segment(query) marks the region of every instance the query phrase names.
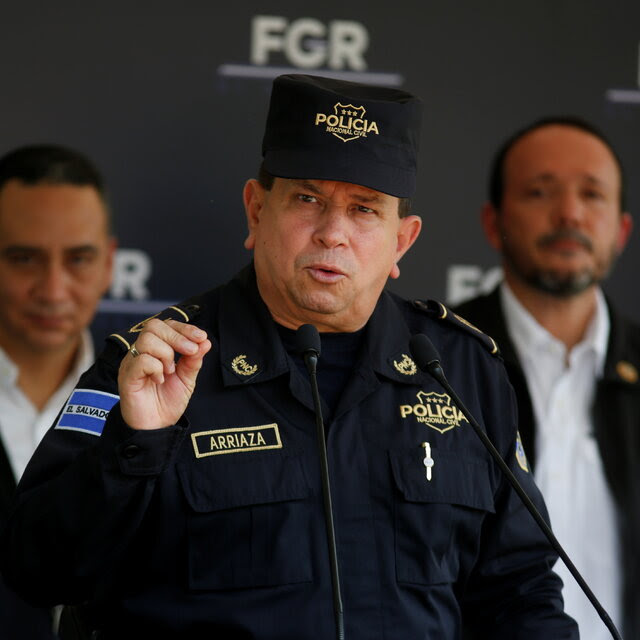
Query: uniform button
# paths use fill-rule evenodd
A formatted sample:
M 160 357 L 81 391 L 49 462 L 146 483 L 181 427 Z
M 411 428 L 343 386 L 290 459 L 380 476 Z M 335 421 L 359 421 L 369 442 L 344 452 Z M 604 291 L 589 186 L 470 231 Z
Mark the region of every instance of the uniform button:
M 123 456 L 128 459 L 133 458 L 139 454 L 141 450 L 139 446 L 134 444 L 131 444 L 126 446 L 123 450 Z

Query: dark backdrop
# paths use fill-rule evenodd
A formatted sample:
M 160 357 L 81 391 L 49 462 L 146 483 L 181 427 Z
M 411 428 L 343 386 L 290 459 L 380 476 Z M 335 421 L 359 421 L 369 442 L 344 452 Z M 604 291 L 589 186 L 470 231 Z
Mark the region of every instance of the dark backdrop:
M 147 314 L 164 301 L 175 301 L 227 279 L 249 258 L 242 246 L 245 228 L 240 192 L 245 179 L 254 176 L 259 163 L 260 142 L 272 76 L 280 72 L 341 73 L 345 78 L 394 84 L 419 94 L 425 103 L 418 190 L 413 209 L 425 219 L 422 237 L 401 264 L 402 277 L 390 287 L 404 295 L 455 301 L 490 281 L 497 259 L 484 240 L 479 221 L 489 159 L 498 143 L 515 129 L 542 115 L 576 113 L 604 128 L 618 148 L 627 167 L 630 212 L 640 207 L 638 176 L 640 169 L 640 3 L 634 1 L 605 3 L 600 0 L 462 1 L 447 3 L 419 0 L 382 3 L 328 0 L 315 4 L 292 2 L 233 2 L 221 9 L 218 3 L 190 0 L 99 4 L 62 1 L 5 3 L 0 21 L 0 154 L 25 143 L 56 142 L 79 148 L 96 160 L 108 181 L 121 249 L 117 278 L 109 300 L 102 305 L 102 318 L 115 323 L 117 313 Z M 606 289 L 623 310 L 640 321 L 640 300 L 632 285 L 640 263 L 640 230 L 636 230 Z

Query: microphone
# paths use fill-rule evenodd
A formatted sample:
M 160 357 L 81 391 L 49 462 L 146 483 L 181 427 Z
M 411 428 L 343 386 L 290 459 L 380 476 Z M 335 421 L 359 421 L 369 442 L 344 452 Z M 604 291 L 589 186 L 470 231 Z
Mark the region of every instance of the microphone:
M 310 376 L 316 423 L 317 440 L 320 457 L 321 475 L 324 509 L 326 532 L 329 555 L 333 595 L 333 604 L 336 628 L 336 635 L 339 640 L 344 640 L 344 619 L 340 583 L 330 484 L 324 426 L 322 416 L 320 396 L 317 381 L 316 368 L 321 349 L 320 348 L 321 343 L 319 334 L 315 326 L 310 324 L 303 324 L 296 331 L 296 346 L 298 351 L 303 357 Z
M 464 405 L 447 380 L 440 362 L 440 357 L 435 347 L 429 338 L 423 334 L 415 334 L 410 341 L 410 350 L 413 358 L 420 369 L 428 373 L 444 388 L 467 419 L 474 430 L 526 507 L 585 594 L 612 635 L 617 640 L 623 640 L 611 619 L 564 550 L 548 525 L 495 447 L 487 435 Z
M 297 329 L 296 336 L 296 343 L 297 351 L 303 356 L 307 369 L 310 374 L 315 373 L 316 366 L 321 352 L 321 343 L 319 334 L 315 326 L 310 324 L 304 324 Z

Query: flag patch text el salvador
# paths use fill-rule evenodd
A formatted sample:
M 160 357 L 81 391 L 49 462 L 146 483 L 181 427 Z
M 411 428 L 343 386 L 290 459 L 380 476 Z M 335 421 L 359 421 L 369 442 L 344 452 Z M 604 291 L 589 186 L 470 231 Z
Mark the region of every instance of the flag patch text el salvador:
M 54 428 L 78 431 L 98 436 L 101 435 L 107 417 L 112 407 L 119 399 L 118 395 L 90 389 L 75 389 L 66 404 Z

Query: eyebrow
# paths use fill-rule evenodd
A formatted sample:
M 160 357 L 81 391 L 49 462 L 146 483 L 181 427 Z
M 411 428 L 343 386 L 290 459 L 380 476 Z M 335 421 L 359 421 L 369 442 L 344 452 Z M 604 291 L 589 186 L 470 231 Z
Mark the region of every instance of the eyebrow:
M 368 193 L 363 193 L 356 191 L 348 194 L 353 198 L 365 203 L 374 203 L 382 201 L 381 195 L 371 191 L 371 195 Z M 301 187 L 318 195 L 324 195 L 322 191 L 312 183 L 301 179 L 298 183 Z
M 607 186 L 609 185 L 609 183 L 597 177 L 590 174 L 582 174 L 580 177 L 590 183 L 598 185 Z M 558 178 L 555 174 L 546 172 L 546 173 L 539 174 L 533 177 L 531 181 L 537 181 L 550 182 L 554 181 Z
M 1 253 L 4 255 L 8 255 L 12 253 L 46 253 L 47 249 L 38 246 L 20 245 L 10 245 L 3 248 Z M 62 250 L 66 253 L 76 253 L 81 252 L 94 253 L 98 253 L 98 247 L 90 244 L 82 245 L 67 247 Z

